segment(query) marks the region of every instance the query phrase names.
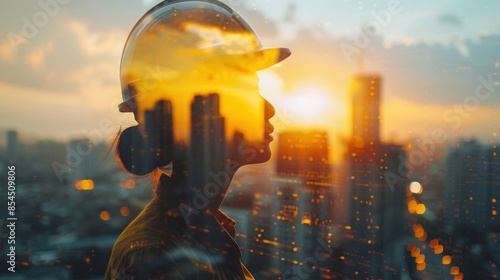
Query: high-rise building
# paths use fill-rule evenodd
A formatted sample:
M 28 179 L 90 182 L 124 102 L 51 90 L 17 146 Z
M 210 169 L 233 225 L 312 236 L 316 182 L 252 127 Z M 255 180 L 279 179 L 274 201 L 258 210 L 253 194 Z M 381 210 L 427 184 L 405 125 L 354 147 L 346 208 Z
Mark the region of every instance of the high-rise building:
M 353 78 L 350 83 L 350 90 L 352 97 L 353 106 L 352 111 L 352 116 L 353 120 L 352 125 L 352 136 L 354 147 L 363 147 L 375 144 L 379 142 L 380 138 L 379 134 L 380 130 L 380 116 L 381 80 L 380 76 L 374 75 L 361 75 Z
M 146 140 L 148 143 L 150 148 L 158 149 L 160 147 L 164 147 L 160 150 L 154 151 L 151 153 L 146 153 L 144 154 L 159 155 L 158 161 L 166 165 L 170 159 L 170 162 L 173 158 L 174 146 L 173 121 L 173 113 L 172 102 L 169 100 L 163 100 L 156 103 L 154 110 L 146 111 L 145 114 L 145 132 L 155 132 L 151 135 L 146 135 Z
M 68 150 L 70 154 L 66 158 L 68 166 L 71 166 L 71 172 L 67 174 L 67 179 L 71 182 L 87 179 L 92 179 L 101 174 L 105 171 L 103 167 L 103 156 L 105 149 L 104 144 L 100 143 L 94 144 L 88 139 L 85 138 L 72 140 L 68 143 Z
M 273 207 L 273 201 L 269 193 L 255 192 L 253 200 L 251 223 L 253 227 L 247 234 L 248 239 L 247 243 L 249 247 L 247 255 L 249 255 L 249 269 L 253 268 L 256 270 L 260 270 L 263 268 L 269 268 L 269 264 L 278 256 L 274 255 L 273 256 L 275 243 L 272 236 L 272 230 L 275 226 L 275 221 L 271 219 Z
M 208 95 L 196 95 L 193 100 L 191 106 L 191 134 L 189 166 L 189 186 L 200 186 L 210 180 L 209 176 L 210 172 L 217 172 L 223 170 L 226 159 L 225 119 L 220 113 L 219 107 L 220 101 L 219 94 L 213 93 Z
M 496 231 L 500 229 L 500 150 L 497 145 L 494 145 L 486 151 L 486 161 L 487 167 L 486 178 L 488 191 L 487 202 L 489 204 L 488 208 L 486 212 L 487 214 L 488 226 L 492 231 Z
M 497 149 L 496 145 L 487 148 L 474 140 L 461 140 L 450 150 L 446 161 L 445 196 L 445 210 L 444 221 L 447 232 L 452 233 L 447 244 L 453 251 L 453 261 L 463 274 L 478 279 L 493 279 L 497 270 L 489 269 L 495 252 L 495 237 L 491 238 L 488 236 L 496 236 L 500 225 L 500 221 L 498 217 L 500 194 L 499 190 L 500 174 L 500 161 L 496 153 Z
M 333 220 L 333 196 L 332 179 L 328 164 L 328 140 L 325 132 L 289 132 L 280 134 L 278 148 L 277 174 L 274 184 L 272 197 L 273 205 L 272 218 L 274 222 L 271 231 L 272 254 L 274 258 L 274 267 L 279 269 L 283 277 L 307 277 L 302 279 L 327 279 L 331 273 L 331 247 Z
M 395 145 L 384 144 L 380 142 L 379 132 L 380 122 L 380 77 L 374 75 L 356 76 L 351 82 L 351 92 L 353 99 L 353 135 L 348 147 L 347 160 L 346 196 L 347 222 L 345 229 L 344 260 L 342 271 L 343 279 L 400 279 L 399 272 L 404 265 L 403 260 L 405 245 L 402 241 L 405 234 L 404 223 L 406 188 L 403 182 L 389 182 L 386 174 L 398 174 L 398 167 L 401 161 L 405 161 L 405 153 L 402 147 Z
M 277 172 L 279 174 L 303 177 L 319 178 L 323 178 L 331 175 L 328 164 L 328 140 L 326 132 L 285 132 L 280 134 L 278 145 Z
M 495 159 L 490 157 L 491 164 L 484 164 L 488 162 L 486 158 L 483 147 L 474 140 L 469 141 L 462 141 L 454 148 L 449 153 L 446 164 L 447 169 L 445 187 L 446 197 L 445 224 L 454 228 L 463 227 L 482 230 L 486 228 L 486 218 L 494 211 L 487 208 L 492 200 L 489 200 L 487 176 L 494 179 L 495 174 L 488 174 L 488 168 L 495 169 Z M 493 197 L 490 199 L 497 199 Z

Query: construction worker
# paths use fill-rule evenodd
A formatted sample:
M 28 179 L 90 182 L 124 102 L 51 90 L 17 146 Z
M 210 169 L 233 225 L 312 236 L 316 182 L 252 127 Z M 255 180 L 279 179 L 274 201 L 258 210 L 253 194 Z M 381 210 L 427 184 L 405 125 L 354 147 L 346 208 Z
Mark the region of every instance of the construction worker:
M 122 233 L 115 243 L 104 279 L 255 279 L 241 262 L 241 252 L 235 240 L 235 222 L 219 210 L 236 170 L 243 165 L 266 162 L 269 158 L 273 127 L 268 120 L 274 115 L 274 107 L 259 94 L 257 72 L 278 63 L 290 55 L 290 50 L 282 48 L 263 49 L 259 39 L 247 22 L 228 6 L 218 1 L 206 0 L 176 0 L 161 2 L 144 15 L 132 30 L 125 45 L 121 63 L 122 102 L 119 106 L 119 111 L 133 113 L 138 125 L 127 128 L 118 136 L 117 157 L 122 168 L 133 176 L 147 176 L 152 182 L 156 195 L 140 214 Z

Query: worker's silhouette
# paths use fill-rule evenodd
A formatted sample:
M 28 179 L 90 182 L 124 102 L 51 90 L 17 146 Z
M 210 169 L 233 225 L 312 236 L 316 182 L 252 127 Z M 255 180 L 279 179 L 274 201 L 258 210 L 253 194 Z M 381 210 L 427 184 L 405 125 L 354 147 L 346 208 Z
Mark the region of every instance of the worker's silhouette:
M 259 95 L 257 71 L 268 67 L 288 57 L 291 53 L 286 49 L 262 49 L 259 39 L 246 21 L 229 7 L 217 1 L 164 1 L 156 6 L 140 19 L 129 36 L 122 56 L 121 73 L 123 103 L 119 105 L 120 112 L 133 112 L 138 125 L 125 129 L 120 135 L 117 152 L 119 162 L 124 169 L 134 175 L 149 175 L 155 186 L 156 196 L 134 221 L 122 233 L 114 246 L 105 279 L 129 279 L 124 277 L 139 279 L 253 279 L 252 275 L 240 262 L 241 252 L 234 240 L 235 233 L 234 222 L 219 210 L 233 175 L 243 165 L 267 161 L 270 157 L 269 145 L 273 128 L 269 122 L 274 113 L 273 107 Z

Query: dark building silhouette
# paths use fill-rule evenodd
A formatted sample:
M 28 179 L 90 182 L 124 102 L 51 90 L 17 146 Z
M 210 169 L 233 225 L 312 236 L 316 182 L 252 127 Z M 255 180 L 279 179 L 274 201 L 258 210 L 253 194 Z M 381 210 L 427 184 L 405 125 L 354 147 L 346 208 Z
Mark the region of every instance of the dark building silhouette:
M 464 227 L 469 229 L 484 230 L 493 220 L 497 220 L 496 215 L 496 200 L 500 198 L 496 195 L 500 192 L 494 187 L 498 185 L 498 171 L 498 159 L 494 156 L 494 152 L 486 152 L 483 146 L 474 140 L 469 141 L 462 141 L 454 148 L 450 152 L 447 158 L 446 164 L 447 170 L 446 174 L 445 189 L 446 200 L 445 224 L 453 228 Z
M 155 147 L 166 147 L 161 150 L 152 150 L 150 154 L 154 156 L 158 155 L 161 162 L 166 163 L 173 158 L 174 144 L 173 121 L 173 113 L 172 102 L 168 100 L 163 100 L 156 103 L 154 110 L 147 111 L 144 113 L 145 119 L 145 125 L 146 141 L 150 149 L 158 149 Z M 148 132 L 153 134 L 149 135 L 148 136 Z
M 405 158 L 405 152 L 401 146 L 384 144 L 380 142 L 379 132 L 380 114 L 380 76 L 356 76 L 351 83 L 351 93 L 353 97 L 353 136 L 348 146 L 347 163 L 347 189 L 346 193 L 347 223 L 345 227 L 344 262 L 342 271 L 344 279 L 400 279 L 400 272 L 404 265 L 405 245 L 403 239 L 405 234 L 406 188 L 403 182 L 388 182 L 387 173 L 398 174 L 398 166 Z
M 487 196 L 488 209 L 486 210 L 488 220 L 487 225 L 492 231 L 496 231 L 500 230 L 500 150 L 497 145 L 494 145 L 486 151 L 486 165 L 487 163 L 486 177 L 488 192 L 489 196 Z
M 500 196 L 500 160 L 497 155 L 497 145 L 486 147 L 474 140 L 462 140 L 451 149 L 446 160 L 445 197 L 445 208 L 444 217 L 445 231 L 450 235 L 445 245 L 453 251 L 453 264 L 459 267 L 462 274 L 473 279 L 494 279 L 498 273 L 498 253 L 499 249 L 497 239 L 500 222 L 498 210 Z
M 122 133 L 121 140 L 124 147 L 133 147 L 128 151 L 121 153 L 121 161 L 134 172 L 138 174 L 146 174 L 155 168 L 166 166 L 173 160 L 174 147 L 173 108 L 170 100 L 162 100 L 156 103 L 153 110 L 146 110 L 144 113 L 144 125 L 142 129 L 136 127 L 132 127 L 136 132 L 126 130 Z M 159 147 L 163 147 L 161 150 Z
M 244 155 L 240 150 L 245 149 L 248 144 L 246 141 L 243 133 L 239 131 L 235 131 L 232 139 L 229 154 L 229 158 L 238 162 L 242 162 Z
M 275 179 L 272 198 L 273 204 L 273 212 L 272 219 L 274 223 L 271 242 L 272 246 L 271 255 L 275 256 L 273 267 L 278 268 L 285 279 L 308 276 L 303 279 L 324 279 L 330 276 L 332 271 L 331 254 L 331 241 L 333 237 L 333 191 L 328 163 L 328 140 L 325 132 L 289 132 L 280 134 L 279 138 L 277 170 L 278 174 Z
M 225 118 L 220 113 L 220 98 L 218 94 L 213 93 L 205 96 L 199 95 L 195 96 L 191 104 L 191 137 L 189 163 L 189 184 L 192 186 L 198 186 L 209 181 L 209 176 L 210 172 L 217 172 L 223 170 L 226 159 Z

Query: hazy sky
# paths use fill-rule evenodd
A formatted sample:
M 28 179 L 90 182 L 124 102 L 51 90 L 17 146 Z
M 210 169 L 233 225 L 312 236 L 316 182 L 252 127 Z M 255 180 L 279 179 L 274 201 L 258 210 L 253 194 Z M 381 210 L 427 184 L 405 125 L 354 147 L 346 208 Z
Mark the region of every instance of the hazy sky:
M 294 55 L 278 67 L 262 73 L 262 92 L 274 103 L 279 114 L 274 121 L 279 130 L 293 125 L 312 126 L 328 130 L 332 138 L 347 137 L 350 131 L 350 101 L 348 93 L 349 77 L 358 72 L 377 73 L 383 77 L 382 133 L 384 139 L 416 137 L 425 137 L 438 127 L 445 127 L 449 135 L 455 137 L 477 136 L 484 141 L 493 141 L 498 130 L 500 91 L 498 72 L 500 68 L 500 2 L 492 0 L 476 1 L 455 0 L 435 1 L 336 1 L 260 0 L 256 1 L 226 0 L 246 18 L 259 34 L 264 45 L 289 47 Z M 0 114 L 0 130 L 14 128 L 25 134 L 63 139 L 85 136 L 84 130 L 109 133 L 109 129 L 100 128 L 100 122 L 109 120 L 114 128 L 133 123 L 130 114 L 118 114 L 116 107 L 121 100 L 119 77 L 120 55 L 128 33 L 139 18 L 158 1 L 105 0 L 46 0 L 34 1 L 2 0 L 0 12 L 0 96 L 2 100 Z M 478 86 L 480 97 L 475 97 Z

